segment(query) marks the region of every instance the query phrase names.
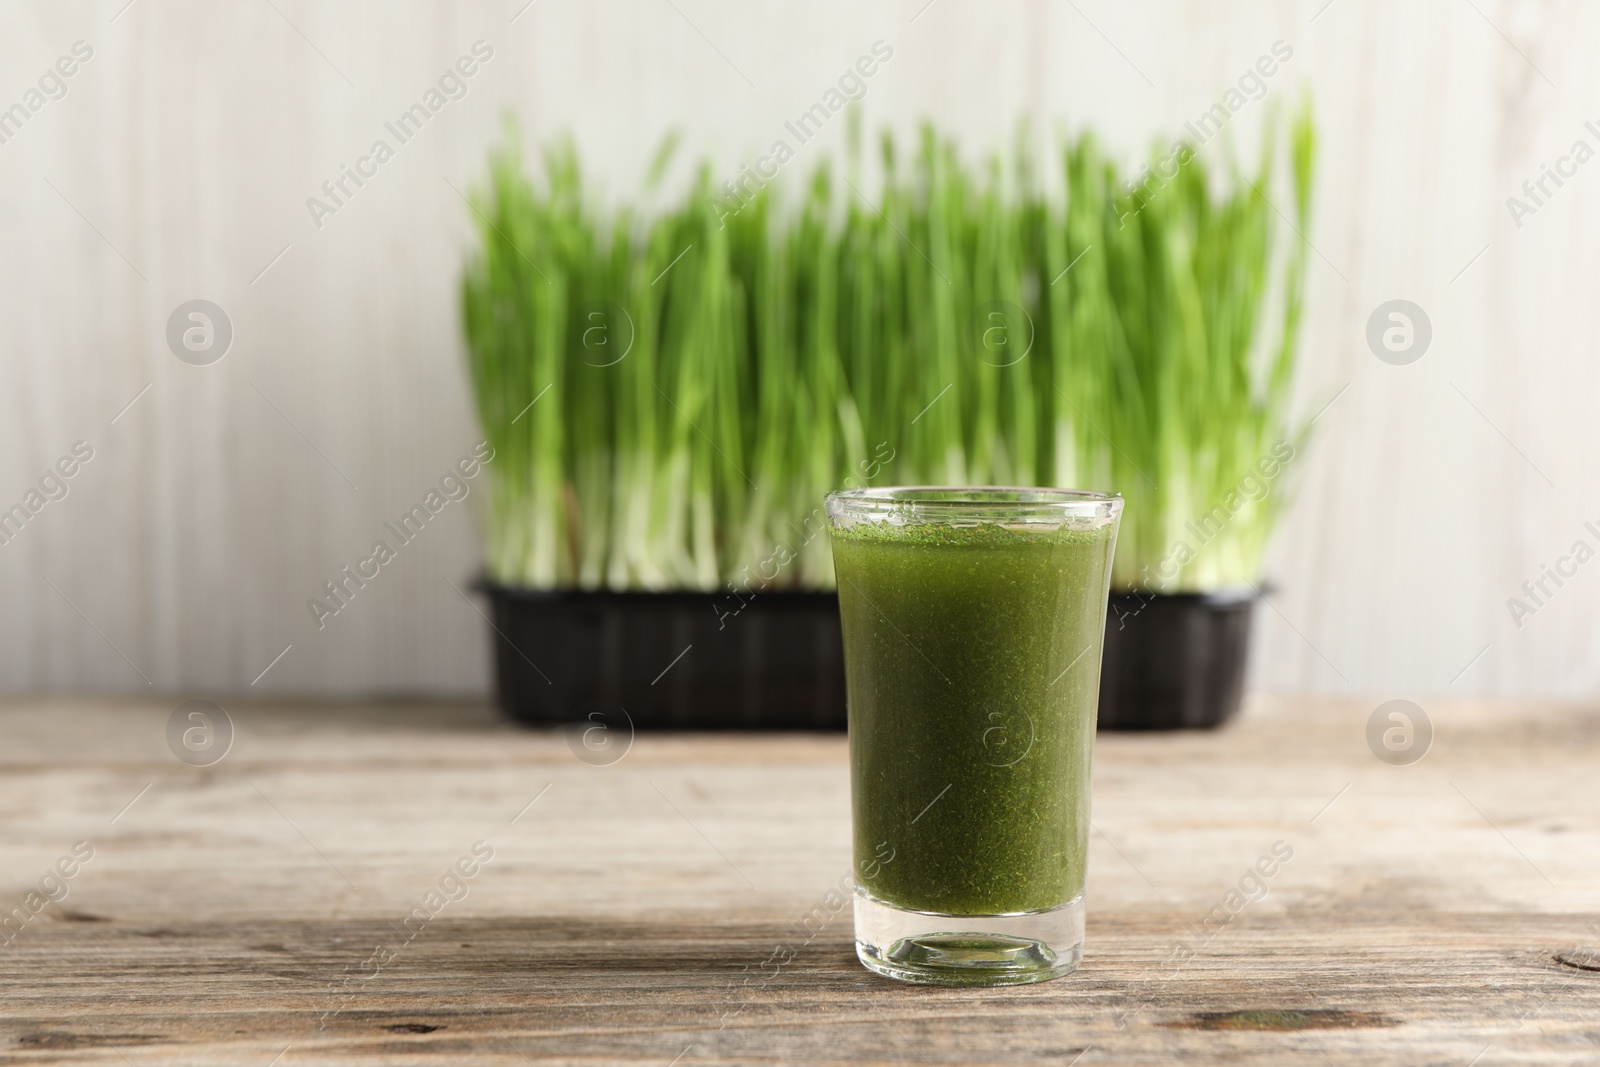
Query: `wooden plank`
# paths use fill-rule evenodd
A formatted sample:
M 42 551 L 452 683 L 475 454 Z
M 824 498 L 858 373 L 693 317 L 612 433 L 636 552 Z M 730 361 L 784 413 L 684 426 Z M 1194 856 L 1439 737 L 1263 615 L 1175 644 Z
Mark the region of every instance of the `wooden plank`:
M 16 703 L 0 710 L 0 908 L 11 909 L 78 840 L 94 848 L 53 901 L 0 948 L 0 1059 L 7 1063 L 270 1064 L 436 1061 L 471 1064 L 724 1063 L 887 1064 L 1114 1063 L 1593 1063 L 1600 1038 L 1600 808 L 1590 782 L 1600 747 L 1600 716 L 1588 708 L 1458 705 L 1431 709 L 1438 738 L 1426 759 L 1408 768 L 1383 765 L 1366 749 L 1364 705 L 1259 700 L 1235 726 L 1213 734 L 1102 737 L 1098 749 L 1086 960 L 1075 976 L 1036 987 L 973 991 L 905 987 L 871 976 L 853 960 L 848 909 L 833 911 L 828 893 L 848 868 L 848 781 L 842 737 L 647 736 L 607 768 L 580 763 L 561 734 L 518 732 L 478 707 L 231 708 L 238 733 L 230 754 L 210 769 L 179 764 L 163 740 L 168 706 L 79 701 Z M 1257 896 L 1230 913 L 1229 892 L 1278 840 L 1294 850 Z M 444 881 L 458 858 L 480 857 L 472 877 Z M 460 895 L 423 921 L 431 888 Z

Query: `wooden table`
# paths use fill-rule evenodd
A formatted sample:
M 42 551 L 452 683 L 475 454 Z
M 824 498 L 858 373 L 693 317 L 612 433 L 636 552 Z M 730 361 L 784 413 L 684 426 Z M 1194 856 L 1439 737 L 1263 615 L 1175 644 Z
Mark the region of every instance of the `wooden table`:
M 1097 754 L 1086 959 L 1075 976 L 1040 986 L 970 991 L 901 986 L 869 975 L 853 958 L 849 912 L 828 895 L 849 868 L 848 781 L 842 736 L 639 736 L 619 763 L 594 767 L 577 759 L 564 735 L 513 730 L 480 706 L 229 707 L 237 733 L 227 757 L 207 768 L 179 763 L 164 735 L 173 704 L 41 700 L 0 707 L 0 910 L 23 906 L 27 918 L 1 948 L 0 1063 L 269 1064 L 434 1062 L 444 1064 L 1158 1064 L 1596 1064 L 1600 1053 L 1600 715 L 1588 708 L 1430 705 L 1437 740 L 1425 760 L 1402 768 L 1380 763 L 1364 740 L 1371 705 L 1255 699 L 1237 724 L 1212 735 L 1102 736 Z M 28 913 L 26 895 L 64 857 L 66 897 Z M 1280 841 L 1293 857 L 1258 884 L 1245 876 Z M 473 876 L 447 875 L 462 857 Z

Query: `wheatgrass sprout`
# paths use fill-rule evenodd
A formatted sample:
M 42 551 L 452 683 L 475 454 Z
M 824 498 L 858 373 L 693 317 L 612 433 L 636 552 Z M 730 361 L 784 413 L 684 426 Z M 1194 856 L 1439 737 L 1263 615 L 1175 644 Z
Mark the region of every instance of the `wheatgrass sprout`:
M 868 483 L 1049 485 L 1118 491 L 1127 498 L 1113 577 L 1116 587 L 1165 591 L 1212 590 L 1256 581 L 1268 536 L 1285 503 L 1283 461 L 1303 444 L 1306 427 L 1288 414 L 1306 275 L 1314 133 L 1308 104 L 1289 119 L 1286 153 L 1274 118 L 1254 170 L 1185 150 L 1131 182 L 1089 134 L 1062 146 L 1055 181 L 1040 177 L 1025 136 L 1014 153 L 973 166 L 929 128 L 909 154 L 883 136 L 880 179 L 866 190 L 854 148 L 841 171 L 824 162 L 798 187 L 785 180 L 728 195 L 704 168 L 667 206 L 605 210 L 587 188 L 570 143 L 547 150 L 538 180 L 528 178 L 515 137 L 490 157 L 487 182 L 471 198 L 478 243 L 462 278 L 462 315 L 479 422 L 494 449 L 486 523 L 488 577 L 513 587 L 669 590 L 827 588 L 834 582 L 820 499 L 831 488 Z M 666 142 L 650 172 L 651 189 L 669 165 L 675 141 Z

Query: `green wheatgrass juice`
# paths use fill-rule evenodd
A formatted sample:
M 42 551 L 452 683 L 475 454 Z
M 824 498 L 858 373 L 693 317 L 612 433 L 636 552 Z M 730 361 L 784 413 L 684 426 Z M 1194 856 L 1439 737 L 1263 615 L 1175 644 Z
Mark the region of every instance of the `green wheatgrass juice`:
M 864 522 L 834 529 L 832 546 L 845 644 L 857 880 L 869 895 L 901 909 L 964 915 L 1033 911 L 1060 906 L 1082 893 L 1089 822 L 1089 786 L 1108 583 L 1117 524 L 949 523 Z

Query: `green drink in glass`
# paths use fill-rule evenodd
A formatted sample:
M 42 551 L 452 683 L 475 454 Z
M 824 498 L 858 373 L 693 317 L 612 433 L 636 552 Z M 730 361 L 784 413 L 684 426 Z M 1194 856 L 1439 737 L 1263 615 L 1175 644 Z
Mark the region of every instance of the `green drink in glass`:
M 1069 973 L 1081 959 L 1090 777 L 1109 577 L 1122 499 L 1074 490 L 991 488 L 885 488 L 836 492 L 827 498 L 843 633 L 849 710 L 858 957 L 871 970 L 903 981 L 988 986 L 1041 981 Z

